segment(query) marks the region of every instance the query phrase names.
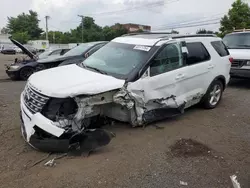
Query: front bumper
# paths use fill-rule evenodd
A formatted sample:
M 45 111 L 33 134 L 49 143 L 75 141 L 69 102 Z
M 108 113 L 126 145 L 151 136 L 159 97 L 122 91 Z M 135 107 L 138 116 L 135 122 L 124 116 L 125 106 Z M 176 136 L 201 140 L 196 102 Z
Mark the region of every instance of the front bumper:
M 21 130 L 23 137 L 27 143 L 33 147 L 39 150 L 47 152 L 65 152 L 68 150 L 69 144 L 69 140 L 70 136 L 67 136 L 64 129 L 58 127 L 54 125 L 52 121 L 43 116 L 41 113 L 37 113 L 33 114 L 28 110 L 24 103 L 23 98 L 23 92 L 20 99 L 21 103 L 20 117 L 21 121 Z M 45 137 L 41 136 L 41 133 L 48 135 Z
M 231 68 L 230 72 L 230 76 L 233 78 L 250 78 L 250 69 L 236 68 Z
M 5 71 L 8 76 L 12 79 L 18 79 L 19 77 L 19 70 L 10 70 L 8 69 Z

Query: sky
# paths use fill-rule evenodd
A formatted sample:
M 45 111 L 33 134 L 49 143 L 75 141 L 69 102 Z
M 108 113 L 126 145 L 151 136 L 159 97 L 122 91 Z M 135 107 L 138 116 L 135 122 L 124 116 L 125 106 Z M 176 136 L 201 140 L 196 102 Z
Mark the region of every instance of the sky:
M 201 28 L 217 31 L 219 27 L 218 21 L 222 16 L 226 14 L 234 1 L 235 0 L 8 0 L 6 1 L 2 0 L 0 4 L 0 28 L 4 27 L 7 22 L 7 17 L 14 17 L 23 12 L 27 13 L 30 9 L 38 12 L 41 28 L 45 29 L 45 15 L 51 16 L 48 22 L 49 30 L 67 31 L 75 27 L 80 24 L 80 17 L 77 15 L 92 16 L 97 24 L 102 26 L 109 25 L 116 23 L 135 23 L 148 25 L 152 26 L 152 31 L 169 31 L 170 28 L 176 28 L 180 33 L 192 33 Z M 212 23 L 214 24 L 194 27 L 186 27 L 184 26 L 191 25 L 189 26 L 205 24 L 207 23 Z M 245 0 L 245 2 L 249 2 L 250 0 Z M 177 28 L 175 27 L 184 27 L 186 28 Z

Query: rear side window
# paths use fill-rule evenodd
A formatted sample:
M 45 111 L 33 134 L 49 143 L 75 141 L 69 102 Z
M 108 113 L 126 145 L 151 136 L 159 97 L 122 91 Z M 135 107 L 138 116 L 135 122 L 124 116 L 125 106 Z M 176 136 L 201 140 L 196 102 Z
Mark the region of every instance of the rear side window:
M 211 42 L 211 44 L 213 47 L 221 57 L 227 56 L 229 55 L 229 51 L 228 51 L 226 46 L 225 45 L 222 41 L 213 41 L 215 42 Z
M 188 43 L 186 44 L 188 51 L 187 64 L 190 65 L 199 63 L 205 61 L 210 60 L 210 56 L 208 52 L 204 46 L 201 42 L 195 42 L 193 43 Z

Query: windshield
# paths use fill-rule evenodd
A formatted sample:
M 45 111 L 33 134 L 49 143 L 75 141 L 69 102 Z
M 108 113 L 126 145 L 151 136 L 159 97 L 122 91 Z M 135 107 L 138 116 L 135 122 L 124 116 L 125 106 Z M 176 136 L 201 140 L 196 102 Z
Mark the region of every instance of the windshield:
M 228 48 L 240 49 L 249 48 L 250 48 L 250 33 L 239 33 L 237 34 L 233 34 L 227 35 L 223 38 L 223 42 L 225 43 Z
M 80 45 L 73 48 L 63 55 L 64 56 L 76 56 L 81 55 L 88 49 L 94 45 L 94 43 L 83 43 L 85 44 L 80 44 Z
M 38 56 L 40 58 L 38 59 L 45 58 L 48 56 L 50 56 L 48 55 L 52 52 L 50 51 L 46 51 L 42 53 Z
M 150 47 L 119 43 L 114 42 L 110 42 L 89 57 L 83 62 L 82 61 L 83 67 L 97 69 L 102 72 L 109 73 L 111 74 L 124 76 L 129 74 L 135 67 L 143 62 L 148 58 Z

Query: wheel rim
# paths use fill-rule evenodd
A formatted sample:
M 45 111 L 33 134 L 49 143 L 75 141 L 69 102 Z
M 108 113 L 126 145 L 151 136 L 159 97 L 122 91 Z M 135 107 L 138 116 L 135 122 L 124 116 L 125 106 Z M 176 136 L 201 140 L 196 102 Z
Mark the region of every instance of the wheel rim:
M 20 74 L 22 78 L 26 79 L 30 77 L 29 76 L 33 73 L 33 70 L 31 69 L 26 69 L 22 70 Z
M 209 103 L 213 106 L 215 106 L 219 101 L 221 97 L 221 94 L 222 90 L 220 85 L 216 84 L 212 89 L 212 91 L 210 93 L 210 98 Z

